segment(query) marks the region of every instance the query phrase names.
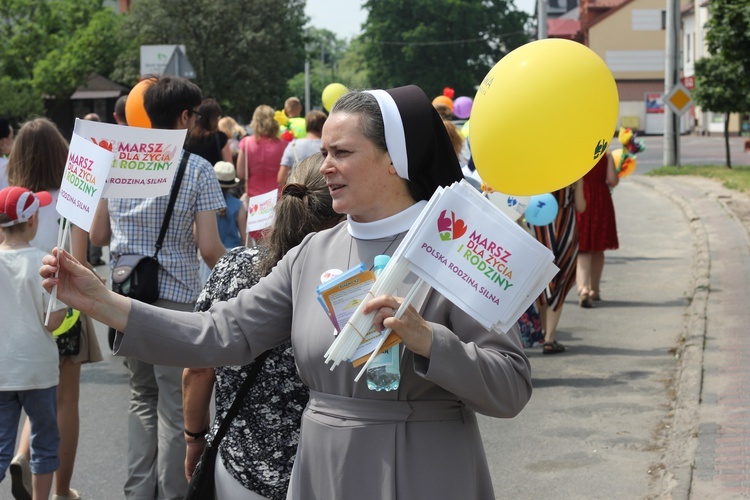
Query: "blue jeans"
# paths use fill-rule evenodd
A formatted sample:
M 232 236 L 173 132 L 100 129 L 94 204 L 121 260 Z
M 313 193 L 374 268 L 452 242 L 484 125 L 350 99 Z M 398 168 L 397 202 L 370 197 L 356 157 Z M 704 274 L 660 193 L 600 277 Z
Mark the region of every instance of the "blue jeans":
M 30 421 L 31 429 L 30 443 L 31 453 L 30 467 L 32 474 L 44 474 L 51 473 L 57 470 L 59 466 L 58 448 L 59 444 L 59 434 L 57 422 L 57 386 L 51 388 L 20 391 L 0 391 L 0 482 L 4 478 L 14 453 L 17 432 L 22 408 L 26 413 Z

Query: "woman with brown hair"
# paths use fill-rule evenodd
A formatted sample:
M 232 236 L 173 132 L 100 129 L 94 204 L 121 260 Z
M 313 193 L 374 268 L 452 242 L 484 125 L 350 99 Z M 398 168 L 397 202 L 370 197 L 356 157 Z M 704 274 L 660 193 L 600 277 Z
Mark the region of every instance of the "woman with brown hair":
M 49 191 L 53 198 L 53 203 L 39 209 L 39 228 L 35 238 L 30 242 L 33 246 L 49 253 L 57 244 L 58 227 L 62 220 L 55 207 L 68 155 L 68 144 L 55 125 L 47 118 L 37 118 L 24 124 L 19 131 L 12 148 L 7 167 L 9 185 L 25 187 L 32 191 Z M 58 425 L 60 433 L 60 444 L 59 448 L 60 466 L 56 473 L 53 499 L 75 499 L 80 497 L 76 491 L 70 488 L 77 448 L 79 432 L 79 418 L 78 407 L 81 364 L 99 361 L 103 359 L 94 329 L 93 321 L 87 316 L 80 314 L 80 336 L 79 353 L 71 355 L 60 355 L 60 375 L 57 395 L 58 403 Z M 17 454 L 11 464 L 10 470 L 13 483 L 18 484 L 31 495 L 29 464 L 29 443 L 30 429 L 28 419 L 23 429 Z M 93 270 L 87 259 L 87 233 L 74 225 L 71 229 L 72 253 L 89 268 Z
M 279 125 L 274 118 L 274 109 L 267 105 L 260 105 L 255 109 L 250 126 L 253 132 L 253 136 L 247 136 L 240 141 L 237 163 L 237 176 L 246 182 L 246 192 L 248 197 L 256 196 L 280 188 L 278 181 L 278 174 L 283 154 L 288 143 L 278 138 Z M 257 241 L 262 238 L 262 234 L 259 230 L 248 233 L 250 237 Z
M 214 99 L 208 98 L 203 100 L 196 114 L 198 115 L 194 127 L 189 132 L 188 138 L 184 146 L 185 150 L 191 153 L 199 155 L 214 165 L 219 161 L 225 161 L 232 162 L 232 156 L 227 135 L 218 129 L 218 124 L 222 111 L 220 106 Z
M 196 463 L 207 443 L 214 440 L 218 428 L 254 363 L 260 362 L 264 365 L 222 441 L 211 445 L 219 449 L 215 471 L 217 498 L 247 498 L 253 492 L 266 498 L 285 498 L 299 438 L 301 414 L 310 394 L 297 373 L 291 343 L 287 342 L 267 352 L 266 358 L 247 365 L 202 369 L 185 369 L 183 376 L 183 408 L 185 423 L 187 447 L 185 464 L 187 479 L 192 476 Z M 242 290 L 252 287 L 275 266 L 290 249 L 297 245 L 309 234 L 335 225 L 343 217 L 333 211 L 331 197 L 324 178 L 319 171 L 323 158 L 319 152 L 300 162 L 293 172 L 290 181 L 283 190 L 277 206 L 273 225 L 260 245 L 252 248 L 241 247 L 230 250 L 218 261 L 196 305 L 196 311 L 206 311 L 215 303 L 233 298 Z M 212 424 L 209 418 L 209 402 L 215 385 L 216 417 Z M 205 438 L 199 435 L 210 428 Z

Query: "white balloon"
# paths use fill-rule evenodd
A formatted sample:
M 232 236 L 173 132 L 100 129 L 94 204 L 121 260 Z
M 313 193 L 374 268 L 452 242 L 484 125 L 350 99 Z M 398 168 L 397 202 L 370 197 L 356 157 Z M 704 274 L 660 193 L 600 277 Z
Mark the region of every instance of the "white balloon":
M 517 221 L 524 213 L 529 204 L 530 196 L 514 196 L 494 191 L 492 192 L 485 192 L 484 195 L 506 215 L 514 221 Z

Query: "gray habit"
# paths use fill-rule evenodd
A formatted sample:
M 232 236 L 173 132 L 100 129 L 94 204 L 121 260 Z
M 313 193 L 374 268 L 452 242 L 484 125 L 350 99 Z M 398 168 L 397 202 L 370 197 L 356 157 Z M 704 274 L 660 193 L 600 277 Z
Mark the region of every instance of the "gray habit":
M 301 380 L 311 388 L 311 399 L 303 415 L 301 438 L 287 499 L 495 499 L 490 475 L 474 412 L 510 419 L 521 411 L 531 396 L 531 369 L 522 348 L 517 325 L 507 334 L 488 331 L 434 290 L 427 296 L 420 311 L 434 329 L 430 360 L 401 347 L 401 383 L 397 391 L 377 392 L 368 390 L 365 377 L 353 382 L 360 369 L 344 362 L 333 371 L 324 362 L 324 354 L 334 339 L 332 326 L 316 298 L 316 286 L 321 283 L 321 275 L 331 269 L 345 270 L 362 261 L 370 268 L 376 254 L 392 254 L 405 234 L 368 241 L 351 237 L 345 221 L 332 229 L 308 236 L 299 246 L 289 252 L 269 275 L 234 299 L 214 305 L 209 312 L 191 314 L 159 309 L 134 301 L 125 333 L 116 338 L 116 354 L 136 357 L 152 363 L 200 367 L 246 364 L 261 353 L 291 338 Z M 415 278 L 412 274 L 404 286 L 403 296 Z

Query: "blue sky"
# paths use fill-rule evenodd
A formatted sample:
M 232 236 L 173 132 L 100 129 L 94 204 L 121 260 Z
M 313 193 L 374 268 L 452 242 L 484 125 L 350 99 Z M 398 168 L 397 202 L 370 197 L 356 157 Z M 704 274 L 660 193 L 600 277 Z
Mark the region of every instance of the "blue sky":
M 328 29 L 341 38 L 348 39 L 360 33 L 361 25 L 366 18 L 366 12 L 361 8 L 362 2 L 355 0 L 307 0 L 306 13 L 311 20 L 311 25 L 320 28 Z M 533 14 L 536 0 L 515 0 L 514 2 L 517 8 Z

